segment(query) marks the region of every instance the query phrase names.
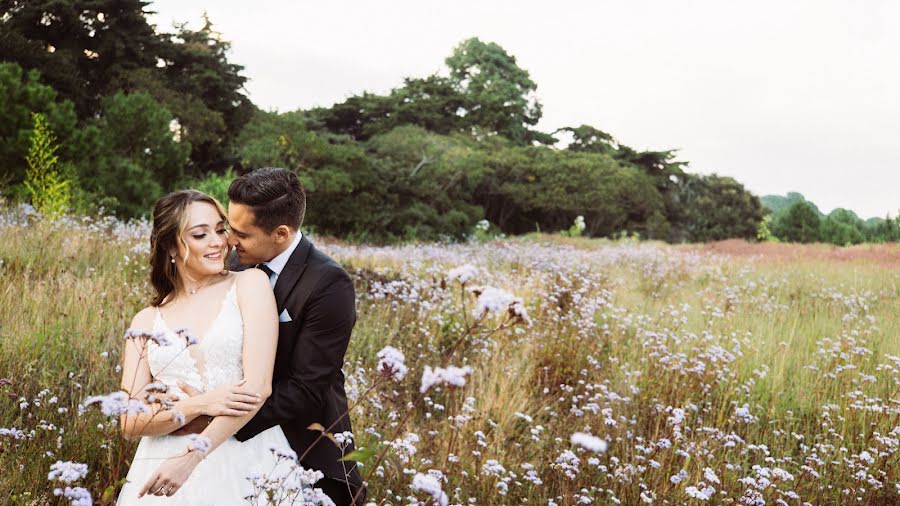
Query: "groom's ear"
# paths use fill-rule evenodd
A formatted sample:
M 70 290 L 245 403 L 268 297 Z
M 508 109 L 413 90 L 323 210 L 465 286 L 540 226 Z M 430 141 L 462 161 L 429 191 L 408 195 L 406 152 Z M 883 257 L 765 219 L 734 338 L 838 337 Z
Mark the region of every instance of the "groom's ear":
M 291 236 L 291 229 L 286 225 L 280 225 L 274 229 L 272 233 L 274 239 L 276 243 L 281 243 L 290 240 Z

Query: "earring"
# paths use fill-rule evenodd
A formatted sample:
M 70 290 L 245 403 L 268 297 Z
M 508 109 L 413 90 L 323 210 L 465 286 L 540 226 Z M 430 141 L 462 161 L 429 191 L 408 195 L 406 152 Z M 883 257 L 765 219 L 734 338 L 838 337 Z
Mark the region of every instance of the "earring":
M 175 258 L 173 255 L 171 258 L 171 263 L 175 264 L 173 263 L 175 263 Z

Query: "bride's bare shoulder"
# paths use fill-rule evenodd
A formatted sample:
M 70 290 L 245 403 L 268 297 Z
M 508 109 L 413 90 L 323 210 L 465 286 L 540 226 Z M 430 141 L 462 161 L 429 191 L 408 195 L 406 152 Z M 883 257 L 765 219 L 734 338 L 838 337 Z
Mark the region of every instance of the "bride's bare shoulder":
M 259 269 L 254 268 L 234 273 L 238 287 L 238 292 L 245 292 L 256 293 L 260 292 L 271 291 L 271 287 L 266 273 Z
M 152 330 L 154 324 L 155 314 L 157 310 L 155 306 L 148 306 L 138 312 L 133 318 L 129 329 Z

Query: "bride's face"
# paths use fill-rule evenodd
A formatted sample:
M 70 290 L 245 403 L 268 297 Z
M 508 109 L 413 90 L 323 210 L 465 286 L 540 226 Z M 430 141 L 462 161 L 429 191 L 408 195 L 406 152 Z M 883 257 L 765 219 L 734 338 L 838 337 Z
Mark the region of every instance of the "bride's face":
M 192 202 L 187 209 L 187 224 L 182 236 L 183 243 L 179 241 L 179 249 L 175 259 L 179 269 L 184 270 L 194 279 L 224 271 L 227 254 L 227 233 L 224 220 L 214 205 L 206 202 Z

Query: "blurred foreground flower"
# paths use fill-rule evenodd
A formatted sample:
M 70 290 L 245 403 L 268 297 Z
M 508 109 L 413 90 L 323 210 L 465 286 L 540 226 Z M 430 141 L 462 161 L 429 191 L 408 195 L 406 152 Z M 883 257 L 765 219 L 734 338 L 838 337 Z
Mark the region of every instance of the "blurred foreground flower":
M 502 312 L 506 312 L 509 318 L 529 324 L 530 321 L 522 299 L 514 296 L 510 293 L 504 290 L 488 286 L 481 286 L 477 287 L 473 287 L 469 290 L 477 297 L 476 305 L 473 311 L 473 315 L 477 318 L 483 317 L 490 313 Z
M 189 441 L 189 445 L 191 449 L 197 451 L 202 454 L 205 455 L 210 451 L 211 447 L 211 441 L 208 437 L 198 434 L 191 434 L 187 436 Z
M 446 384 L 457 387 L 461 387 L 465 386 L 465 376 L 470 374 L 475 371 L 469 366 L 459 367 L 449 366 L 445 368 L 438 367 L 432 370 L 431 366 L 425 366 L 422 378 L 422 384 L 419 392 L 424 393 L 433 386 L 437 385 Z
M 464 284 L 473 279 L 477 276 L 478 270 L 470 264 L 465 264 L 449 271 L 446 278 L 450 281 L 458 280 L 460 284 Z
M 91 396 L 86 398 L 83 404 L 82 409 L 87 406 L 98 405 L 102 413 L 107 416 L 118 416 L 123 414 L 134 415 L 140 413 L 150 413 L 149 407 L 144 403 L 140 401 L 129 397 L 127 393 L 123 391 L 119 391 L 105 395 Z
M 607 448 L 607 442 L 604 440 L 586 433 L 578 432 L 571 435 L 571 443 L 597 453 L 605 452 Z
M 411 487 L 414 491 L 426 493 L 432 497 L 435 503 L 441 506 L 447 506 L 449 501 L 447 494 L 442 490 L 440 482 L 435 476 L 428 474 L 416 473 L 412 482 Z

